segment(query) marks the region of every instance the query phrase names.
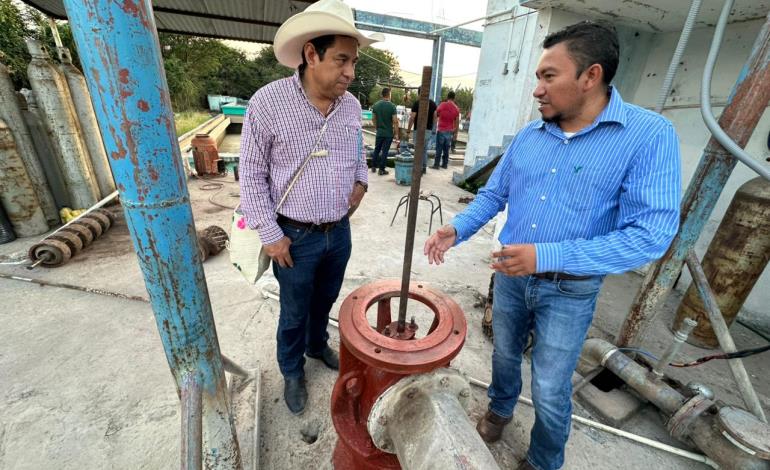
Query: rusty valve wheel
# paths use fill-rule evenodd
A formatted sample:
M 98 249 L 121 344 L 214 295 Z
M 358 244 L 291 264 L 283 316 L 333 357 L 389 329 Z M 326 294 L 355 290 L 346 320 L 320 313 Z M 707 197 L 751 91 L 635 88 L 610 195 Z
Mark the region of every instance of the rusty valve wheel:
M 110 218 L 106 215 L 97 211 L 93 211 L 83 218 L 89 218 L 96 221 L 101 225 L 102 229 L 102 233 L 106 232 L 111 226 L 112 222 Z
M 84 247 L 83 242 L 79 236 L 72 232 L 62 230 L 48 237 L 46 240 L 55 240 L 63 242 L 68 246 L 73 256 L 81 251 Z
M 98 238 L 103 234 L 102 226 L 99 222 L 94 219 L 87 216 L 83 216 L 71 225 L 79 225 L 83 226 L 87 228 L 92 232 L 94 239 Z
M 58 233 L 66 232 L 70 232 L 74 234 L 80 238 L 84 247 L 88 246 L 94 241 L 94 236 L 91 230 L 84 226 L 73 223 L 67 227 L 63 227 Z

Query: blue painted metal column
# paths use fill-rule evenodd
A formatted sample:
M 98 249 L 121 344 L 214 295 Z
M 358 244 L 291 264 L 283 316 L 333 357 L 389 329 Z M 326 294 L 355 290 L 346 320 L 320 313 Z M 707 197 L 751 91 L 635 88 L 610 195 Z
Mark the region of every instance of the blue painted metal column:
M 617 342 L 618 346 L 642 345 L 646 328 L 654 319 L 660 304 L 672 287 L 682 269 L 687 254 L 694 247 L 737 161 L 713 136 L 704 151 L 698 166 L 687 190 L 682 203 L 681 225 L 678 233 L 665 255 L 653 265 L 647 274 L 621 329 Z M 768 17 L 753 46 L 752 51 L 735 84 L 718 123 L 741 148 L 745 147 L 770 100 L 770 17 Z
M 65 5 L 87 81 L 114 176 L 167 358 L 179 392 L 188 391 L 184 384 L 198 384 L 202 396 L 203 462 L 206 469 L 241 469 L 241 462 L 233 419 L 228 406 L 225 377 L 205 278 L 198 252 L 196 234 L 175 128 L 173 115 L 150 0 L 98 1 L 64 0 Z
M 433 74 L 431 84 L 430 96 L 436 104 L 439 104 L 441 100 L 441 92 L 445 45 L 446 47 L 446 41 L 443 36 L 437 36 L 433 43 L 432 66 Z

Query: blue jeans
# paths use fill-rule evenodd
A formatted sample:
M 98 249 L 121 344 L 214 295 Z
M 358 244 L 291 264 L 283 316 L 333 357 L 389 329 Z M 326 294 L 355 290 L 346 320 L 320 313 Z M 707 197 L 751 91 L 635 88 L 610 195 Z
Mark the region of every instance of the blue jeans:
M 428 159 L 428 150 L 431 148 L 435 148 L 436 142 L 436 132 L 432 129 L 426 129 L 424 139 L 423 167 L 423 169 L 427 169 Z M 414 143 L 416 146 L 417 138 L 417 133 L 415 130 L 413 136 Z
M 387 161 L 388 153 L 392 143 L 393 137 L 376 137 L 375 144 L 375 148 L 372 157 L 372 162 L 373 168 L 377 168 L 381 170 L 385 169 Z
M 304 376 L 304 354 L 318 355 L 325 350 L 329 336 L 327 332 L 329 313 L 338 296 L 343 281 L 345 269 L 351 253 L 351 240 L 349 219 L 345 217 L 334 228 L 327 232 L 314 231 L 285 224 L 280 224 L 284 234 L 291 240 L 290 253 L 294 266 L 290 268 L 282 268 L 273 261 L 273 271 L 280 287 L 280 311 L 277 333 L 277 357 L 281 373 L 287 378 L 295 378 Z
M 448 163 L 450 146 L 452 141 L 453 131 L 445 131 L 443 132 L 438 132 L 436 140 L 436 152 L 434 162 L 434 166 L 439 166 L 439 162 L 441 161 L 441 166 L 447 169 Z
M 521 370 L 522 356 L 530 331 L 535 331 L 532 353 L 532 395 L 536 417 L 531 433 L 530 447 L 527 456 L 529 463 L 539 470 L 556 470 L 564 463 L 564 449 L 570 432 L 572 407 L 571 396 L 572 391 L 571 376 L 576 366 L 582 346 L 593 316 L 597 298 L 604 276 L 595 276 L 585 280 L 544 280 L 532 276 L 512 277 L 496 273 L 494 284 L 493 318 L 494 346 L 492 361 L 492 383 L 488 391 L 490 411 L 502 417 L 511 417 L 522 387 Z

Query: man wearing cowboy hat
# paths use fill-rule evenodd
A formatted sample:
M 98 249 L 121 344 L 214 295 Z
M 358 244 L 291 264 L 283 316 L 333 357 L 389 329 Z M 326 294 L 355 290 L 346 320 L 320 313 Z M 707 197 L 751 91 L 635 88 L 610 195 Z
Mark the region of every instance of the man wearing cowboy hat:
M 359 47 L 368 46 L 383 37 L 365 37 L 355 28 L 351 8 L 338 0 L 320 0 L 284 22 L 274 38 L 274 50 L 279 63 L 297 69 L 293 76 L 275 81 L 258 90 L 250 100 L 242 131 L 241 154 L 241 182 L 242 208 L 250 228 L 257 230 L 266 251 L 273 261 L 273 271 L 280 285 L 280 314 L 277 333 L 277 358 L 284 381 L 284 397 L 289 410 L 295 414 L 303 413 L 307 400 L 304 372 L 305 355 L 318 359 L 331 369 L 338 369 L 338 354 L 328 346 L 327 328 L 330 310 L 338 296 L 351 250 L 349 215 L 357 208 L 367 189 L 367 168 L 361 132 L 361 104 L 346 90 L 354 78 Z M 289 183 L 299 171 L 299 176 L 289 190 Z

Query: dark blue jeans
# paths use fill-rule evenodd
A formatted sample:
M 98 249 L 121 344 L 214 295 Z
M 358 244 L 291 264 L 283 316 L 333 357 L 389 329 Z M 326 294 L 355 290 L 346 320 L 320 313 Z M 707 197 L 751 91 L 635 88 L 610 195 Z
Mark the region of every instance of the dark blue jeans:
M 564 463 L 564 449 L 570 432 L 572 407 L 571 396 L 572 391 L 571 378 L 594 313 L 597 298 L 604 276 L 596 276 L 586 280 L 543 280 L 532 276 L 512 277 L 496 273 L 494 282 L 493 321 L 494 341 L 492 383 L 488 391 L 490 400 L 489 409 L 500 417 L 511 417 L 522 387 L 521 370 L 522 356 L 530 331 L 535 331 L 532 353 L 532 395 L 536 417 L 531 433 L 530 447 L 527 456 L 528 462 L 538 470 L 556 470 Z
M 377 168 L 381 170 L 384 170 L 386 166 L 388 153 L 392 143 L 393 137 L 376 137 L 375 143 L 375 147 L 372 158 L 372 162 L 373 168 Z
M 340 223 L 328 232 L 313 231 L 286 224 L 280 224 L 284 234 L 291 240 L 290 253 L 294 264 L 292 268 L 282 268 L 273 261 L 273 271 L 280 287 L 280 312 L 277 334 L 277 358 L 281 372 L 285 378 L 295 378 L 304 376 L 304 354 L 318 355 L 326 348 L 329 336 L 327 332 L 329 313 L 338 296 L 343 281 L 345 269 L 351 253 L 351 240 L 349 219 L 345 217 Z
M 436 139 L 436 152 L 434 162 L 434 166 L 439 166 L 440 161 L 443 168 L 448 168 L 449 152 L 453 134 L 453 131 L 445 131 L 443 132 L 438 132 Z

